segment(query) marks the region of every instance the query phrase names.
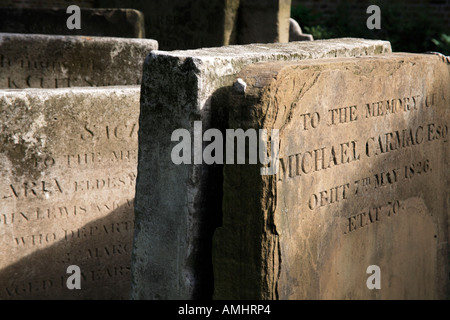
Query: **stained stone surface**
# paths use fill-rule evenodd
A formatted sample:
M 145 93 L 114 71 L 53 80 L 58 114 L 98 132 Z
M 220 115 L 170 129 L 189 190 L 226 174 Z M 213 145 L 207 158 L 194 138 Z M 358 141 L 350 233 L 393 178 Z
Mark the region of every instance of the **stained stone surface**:
M 96 6 L 105 7 L 110 7 L 133 8 L 142 11 L 145 17 L 146 32 L 146 36 L 158 41 L 162 50 L 177 50 L 192 49 L 204 47 L 213 47 L 227 45 L 236 43 L 236 27 L 238 14 L 239 0 L 218 0 L 214 1 L 206 0 L 151 0 L 153 1 L 141 0 L 126 1 L 118 0 L 100 0 L 96 2 Z
M 267 1 L 251 0 L 241 0 L 239 7 L 238 34 L 238 44 L 263 43 L 285 43 L 289 41 L 289 28 L 291 9 L 291 0 L 271 0 Z
M 142 66 L 146 56 L 153 50 L 158 49 L 158 44 L 155 40 L 147 39 L 134 39 L 99 37 L 42 35 L 26 34 L 0 33 L 0 88 L 9 89 L 34 88 L 50 88 L 94 86 L 133 85 L 140 84 L 142 76 Z
M 223 226 L 217 229 L 214 237 L 213 256 L 216 299 L 447 299 L 449 286 L 449 148 L 450 66 L 435 56 L 397 53 L 374 57 L 311 60 L 299 62 L 282 62 L 250 65 L 237 75 L 247 85 L 245 93 L 233 91 L 230 103 L 229 128 L 256 129 L 279 130 L 279 164 L 277 175 L 260 175 L 261 164 L 225 165 L 224 172 Z M 373 271 L 366 272 L 370 266 L 379 266 L 380 289 L 369 289 L 367 283 L 376 284 Z
M 345 57 L 387 53 L 391 51 L 389 42 L 375 40 L 353 39 L 336 39 L 332 40 L 278 44 L 237 46 L 173 52 L 153 51 L 145 60 L 141 96 L 138 173 L 135 208 L 136 220 L 132 264 L 132 284 L 131 297 L 135 299 L 176 299 L 211 298 L 213 292 L 211 256 L 212 233 L 220 221 L 222 194 L 222 165 L 211 166 L 188 164 L 175 165 L 171 159 L 172 150 L 176 143 L 171 141 L 172 131 L 183 128 L 193 134 L 193 121 L 202 121 L 203 130 L 210 128 L 226 129 L 227 122 L 228 93 L 238 73 L 246 66 L 265 61 L 282 61 L 311 59 L 329 57 Z
M 140 86 L 121 86 L 123 87 L 0 90 L 0 139 L 2 147 L 0 151 L 0 242 L 0 299 L 129 299 L 130 265 L 134 219 L 134 201 L 137 160 L 137 146 L 139 99 Z M 81 290 L 69 290 L 65 284 L 70 275 L 65 272 L 70 265 L 78 265 L 81 270 Z
M 129 9 L 100 9 L 80 8 L 81 25 L 81 29 L 69 29 L 67 26 L 67 20 L 72 14 L 66 13 L 66 8 L 54 9 L 28 9 L 0 8 L 0 32 L 11 33 L 25 33 L 38 34 L 98 36 L 109 37 L 140 38 L 145 38 L 144 17 L 143 13 L 137 10 Z

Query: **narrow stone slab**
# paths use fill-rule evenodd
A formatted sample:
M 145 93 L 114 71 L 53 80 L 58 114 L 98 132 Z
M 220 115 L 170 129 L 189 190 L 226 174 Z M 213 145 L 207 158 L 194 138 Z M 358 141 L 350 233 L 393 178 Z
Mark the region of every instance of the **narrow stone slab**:
M 434 55 L 392 54 L 377 57 L 314 60 L 291 63 L 285 62 L 251 65 L 237 75 L 246 86 L 245 93 L 235 91 L 232 95 L 229 119 L 230 128 L 265 129 L 274 138 L 274 129 L 279 130 L 279 137 L 273 145 L 279 146 L 278 174 L 261 176 L 261 164 L 224 165 L 224 186 L 223 226 L 217 229 L 214 238 L 214 255 L 215 299 L 446 299 L 449 286 L 448 242 L 449 238 L 449 136 L 450 66 Z
M 289 30 L 291 10 L 291 0 L 272 0 L 268 1 L 250 0 L 241 0 L 239 9 L 238 30 L 238 44 L 263 43 L 284 43 L 289 42 Z
M 59 88 L 64 87 L 87 86 L 135 85 L 140 83 L 142 76 L 142 66 L 146 56 L 153 50 L 158 48 L 157 41 L 149 39 L 133 39 L 98 37 L 36 35 L 1 33 L 0 38 L 0 88 L 10 89 L 25 88 Z
M 298 60 L 342 56 L 356 56 L 390 52 L 390 43 L 383 41 L 356 39 L 337 39 L 333 40 L 297 43 L 237 46 L 196 50 L 167 52 L 153 51 L 145 61 L 141 97 L 138 174 L 136 193 L 136 230 L 134 240 L 134 256 L 132 264 L 132 299 L 186 299 L 211 297 L 213 292 L 211 256 L 212 234 L 220 219 L 222 192 L 222 166 L 191 165 L 175 165 L 171 158 L 172 149 L 177 143 L 170 140 L 174 130 L 184 128 L 193 134 L 193 121 L 202 121 L 203 130 L 213 127 L 224 130 L 227 125 L 226 116 L 228 103 L 226 98 L 238 72 L 247 66 L 261 61 Z
M 145 38 L 144 16 L 141 11 L 130 9 L 102 9 L 80 8 L 81 22 L 81 29 L 71 29 L 67 28 L 67 19 L 72 15 L 66 13 L 66 8 L 54 9 L 32 9 L 0 8 L 0 32 L 13 33 L 47 34 L 60 35 L 69 35 L 73 36 L 78 35 L 106 37 Z
M 134 200 L 137 159 L 137 142 L 140 86 L 122 86 L 124 87 L 0 90 L 0 138 L 2 145 L 0 152 L 0 241 L 0 299 L 129 299 L 130 265 L 134 219 Z M 70 265 L 79 266 L 81 271 L 81 290 L 69 290 L 65 284 L 69 276 L 66 272 Z
M 111 7 L 134 8 L 143 12 L 145 17 L 146 35 L 158 41 L 162 50 L 177 50 L 192 49 L 204 47 L 214 47 L 232 44 L 236 44 L 236 27 L 238 14 L 239 0 L 218 0 L 214 1 L 204 0 L 157 0 L 147 1 L 97 0 L 96 5 L 102 7 Z

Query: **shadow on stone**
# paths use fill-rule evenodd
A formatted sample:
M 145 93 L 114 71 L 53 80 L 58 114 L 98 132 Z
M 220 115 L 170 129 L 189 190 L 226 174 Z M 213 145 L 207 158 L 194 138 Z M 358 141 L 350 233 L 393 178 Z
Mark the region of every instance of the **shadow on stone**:
M 0 299 L 17 300 L 32 300 L 50 299 L 79 300 L 128 299 L 130 283 L 130 264 L 134 223 L 133 202 L 118 207 L 106 216 L 93 221 L 75 230 L 64 230 L 65 238 L 46 248 L 39 250 L 39 241 L 36 236 L 35 243 L 36 251 L 17 262 L 5 268 L 0 271 Z M 66 285 L 66 280 L 72 275 L 66 273 L 67 267 L 71 265 L 78 265 L 81 270 L 81 290 L 69 290 Z M 17 245 L 34 245 L 31 243 L 21 243 Z

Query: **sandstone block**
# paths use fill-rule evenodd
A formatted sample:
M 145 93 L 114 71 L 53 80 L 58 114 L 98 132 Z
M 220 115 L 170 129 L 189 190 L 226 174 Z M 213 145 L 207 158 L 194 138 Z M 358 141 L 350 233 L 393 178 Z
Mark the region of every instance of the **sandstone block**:
M 172 52 L 154 51 L 149 55 L 145 62 L 141 95 L 138 174 L 136 193 L 136 229 L 134 239 L 132 270 L 132 299 L 186 299 L 211 297 L 213 288 L 211 257 L 212 234 L 219 223 L 222 209 L 222 165 L 188 164 L 175 165 L 171 159 L 172 148 L 177 144 L 171 140 L 172 132 L 181 128 L 194 132 L 193 121 L 201 121 L 203 129 L 214 128 L 225 130 L 227 125 L 228 92 L 232 87 L 238 73 L 245 67 L 259 62 L 300 60 L 330 57 L 344 57 L 386 53 L 391 51 L 389 42 L 358 39 L 334 39 L 334 40 L 277 44 L 236 46 Z
M 0 33 L 0 88 L 9 89 L 34 88 L 56 88 L 69 87 L 92 86 L 133 85 L 140 84 L 142 76 L 142 66 L 146 56 L 153 50 L 158 49 L 158 44 L 155 40 L 147 39 L 131 39 L 100 37 L 62 36 L 27 34 L 18 34 Z
M 398 53 L 381 56 L 268 63 L 248 66 L 237 75 L 247 85 L 245 93 L 234 91 L 230 102 L 229 124 L 231 128 L 266 130 L 273 136 L 274 129 L 279 130 L 277 140 L 279 164 L 277 174 L 264 176 L 260 174 L 261 165 L 225 165 L 224 172 L 223 226 L 216 230 L 213 248 L 215 299 L 446 299 L 449 286 L 448 272 L 449 210 L 449 135 L 450 67 L 436 56 Z M 372 278 L 374 265 L 380 279 Z
M 137 143 L 140 86 L 121 86 L 123 87 L 0 90 L 0 138 L 2 145 L 0 152 L 0 241 L 0 299 L 129 299 L 130 266 L 134 220 L 134 201 L 137 160 Z M 66 271 L 70 265 L 79 266 L 81 271 L 81 290 L 68 290 L 66 283 L 69 276 Z

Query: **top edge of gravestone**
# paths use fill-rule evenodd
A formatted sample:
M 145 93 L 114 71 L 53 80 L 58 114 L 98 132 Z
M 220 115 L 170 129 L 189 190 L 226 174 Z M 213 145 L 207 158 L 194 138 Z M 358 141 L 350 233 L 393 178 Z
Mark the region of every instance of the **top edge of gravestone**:
M 286 70 L 295 69 L 299 68 L 299 70 L 307 69 L 311 67 L 330 68 L 328 67 L 336 68 L 340 66 L 349 66 L 356 65 L 360 66 L 364 63 L 409 63 L 415 63 L 423 61 L 433 61 L 440 62 L 441 58 L 435 54 L 427 53 L 390 52 L 392 53 L 352 57 L 337 57 L 332 59 L 326 58 L 309 59 L 284 61 L 262 61 L 248 65 L 243 69 L 240 72 L 236 77 L 240 77 L 245 81 L 248 79 L 257 78 L 261 75 L 267 78 L 267 74 L 262 75 L 261 70 L 272 73 L 273 77 L 272 80 L 275 80 L 275 75 Z M 270 80 L 266 82 L 258 82 L 257 87 L 261 87 L 269 84 Z
M 16 94 L 33 95 L 59 94 L 73 93 L 77 94 L 81 94 L 88 93 L 88 94 L 97 93 L 113 92 L 117 93 L 125 91 L 133 92 L 132 91 L 140 92 L 141 86 L 139 85 L 118 85 L 116 86 L 108 86 L 86 87 L 74 87 L 52 88 L 34 88 L 12 89 L 0 89 L 0 95 L 12 95 Z
M 20 40 L 24 41 L 26 40 L 38 42 L 41 41 L 60 41 L 85 42 L 89 42 L 91 41 L 107 43 L 110 42 L 117 42 L 133 44 L 140 45 L 150 45 L 156 48 L 158 47 L 158 41 L 153 39 L 135 38 L 111 37 L 96 36 L 74 35 L 64 35 L 42 34 L 33 34 L 11 33 L 4 33 L 0 32 L 0 44 L 5 41 L 12 40 Z
M 44 7 L 34 8 L 36 7 L 28 8 L 6 7 L 0 5 L 0 10 L 3 11 L 18 11 L 16 12 L 23 11 L 64 11 L 65 14 L 66 12 L 67 8 L 55 7 Z M 80 7 L 81 12 L 82 11 L 102 12 L 115 11 L 134 11 L 138 13 L 142 13 L 142 11 L 132 8 L 120 8 L 110 7 L 98 8 Z
M 219 58 L 226 59 L 232 59 L 241 57 L 250 58 L 253 56 L 258 57 L 262 55 L 272 56 L 273 54 L 286 55 L 298 54 L 308 56 L 314 56 L 315 54 L 322 53 L 326 50 L 331 51 L 348 50 L 350 53 L 358 50 L 365 54 L 370 49 L 375 53 L 391 53 L 392 49 L 389 41 L 379 40 L 373 40 L 358 38 L 337 38 L 335 39 L 309 41 L 303 41 L 284 43 L 259 43 L 244 45 L 234 45 L 218 47 L 187 50 L 164 51 L 158 50 L 152 52 L 151 57 L 164 56 L 171 56 L 179 58 L 194 58 L 202 60 L 215 59 Z
M 272 66 L 281 68 L 288 67 L 316 65 L 323 65 L 343 63 L 358 63 L 358 61 L 363 61 L 368 60 L 375 61 L 394 60 L 417 59 L 433 59 L 440 60 L 440 57 L 434 54 L 428 53 L 419 53 L 397 52 L 392 52 L 381 55 L 370 55 L 351 57 L 337 57 L 332 59 L 326 58 L 311 59 L 288 61 L 263 61 L 247 66 L 247 68 L 258 68 L 263 64 L 266 66 Z

